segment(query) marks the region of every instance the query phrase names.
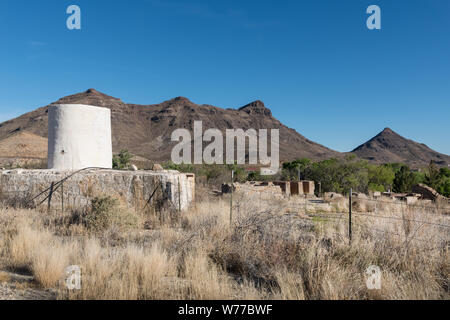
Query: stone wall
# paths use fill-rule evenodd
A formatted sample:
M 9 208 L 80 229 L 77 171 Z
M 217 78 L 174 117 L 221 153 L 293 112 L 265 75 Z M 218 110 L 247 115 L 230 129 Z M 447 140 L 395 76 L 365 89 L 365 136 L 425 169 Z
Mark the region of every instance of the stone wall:
M 272 182 L 248 182 L 244 183 L 233 183 L 233 191 L 237 193 L 241 193 L 245 194 L 248 198 L 256 197 L 259 199 L 283 199 L 286 195 L 282 190 L 282 188 L 278 185 L 276 185 Z M 222 184 L 222 193 L 231 193 L 231 184 Z
M 242 183 L 233 183 L 233 190 L 239 192 L 243 192 L 249 195 L 257 194 L 261 194 L 267 197 L 280 198 L 288 197 L 292 195 L 314 195 L 315 186 L 313 181 L 288 182 L 286 181 L 264 182 L 256 182 L 252 181 L 241 184 Z M 222 184 L 222 193 L 231 193 L 231 186 L 228 184 Z
M 195 176 L 191 174 L 184 174 L 177 171 L 133 171 L 101 170 L 92 169 L 83 171 L 70 176 L 74 172 L 68 171 L 42 170 L 6 170 L 0 171 L 0 196 L 4 202 L 10 203 L 19 202 L 28 202 L 31 206 L 45 207 L 49 204 L 47 200 L 43 202 L 49 193 L 43 191 L 48 190 L 52 183 L 56 183 L 67 177 L 70 177 L 62 184 L 56 184 L 57 188 L 53 193 L 50 204 L 52 208 L 61 208 L 63 203 L 65 207 L 78 208 L 87 205 L 93 197 L 103 195 L 113 196 L 138 209 L 165 205 L 177 209 L 186 210 L 195 199 Z

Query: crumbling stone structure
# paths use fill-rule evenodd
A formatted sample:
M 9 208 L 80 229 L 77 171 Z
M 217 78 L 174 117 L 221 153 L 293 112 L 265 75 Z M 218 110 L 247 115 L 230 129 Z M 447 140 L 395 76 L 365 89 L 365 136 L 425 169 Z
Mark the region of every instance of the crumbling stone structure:
M 137 209 L 142 209 L 146 207 L 167 206 L 177 210 L 186 210 L 195 199 L 195 176 L 191 174 L 184 174 L 177 171 L 125 171 L 88 169 L 72 176 L 73 172 L 67 171 L 41 170 L 8 170 L 0 171 L 0 196 L 3 201 L 11 204 L 18 203 L 33 207 L 47 207 L 59 209 L 63 207 L 77 209 L 88 205 L 93 197 L 105 195 L 112 196 Z M 48 197 L 52 183 L 56 186 L 49 201 Z M 67 178 L 61 185 L 56 183 Z
M 413 190 L 412 188 L 413 193 L 420 194 L 422 199 L 427 200 L 431 200 L 437 202 L 448 202 L 450 199 L 447 198 L 439 194 L 437 191 L 430 187 L 423 184 L 420 184 L 413 186 Z
M 257 193 L 262 193 L 266 194 L 275 198 L 279 198 L 288 197 L 292 195 L 302 195 L 313 196 L 314 194 L 315 186 L 313 181 L 288 182 L 286 181 L 276 181 L 274 182 L 247 182 L 243 184 L 237 183 L 233 183 L 233 191 L 241 191 L 246 193 L 250 195 Z M 231 193 L 231 184 L 222 184 L 222 193 Z

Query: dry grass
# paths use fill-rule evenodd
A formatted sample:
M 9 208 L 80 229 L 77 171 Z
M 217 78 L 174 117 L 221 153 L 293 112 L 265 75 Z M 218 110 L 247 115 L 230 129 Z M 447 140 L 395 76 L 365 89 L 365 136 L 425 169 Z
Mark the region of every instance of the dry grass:
M 4 272 L 0 272 L 0 283 L 2 283 L 9 282 L 11 279 L 10 275 L 8 273 Z
M 348 244 L 346 222 L 338 213 L 331 218 L 318 217 L 308 210 L 310 217 L 288 210 L 279 202 L 256 204 L 236 196 L 237 201 L 232 226 L 230 226 L 228 199 L 201 202 L 181 216 L 171 213 L 141 217 L 151 229 L 136 228 L 130 231 L 94 233 L 69 216 L 65 217 L 49 216 L 35 211 L 15 210 L 0 210 L 0 226 L 1 264 L 5 268 L 30 271 L 39 285 L 45 288 L 57 288 L 59 299 L 333 299 L 449 299 L 450 262 L 448 248 L 450 242 L 448 229 L 432 225 L 426 225 L 405 220 L 425 220 L 433 223 L 450 224 L 448 216 L 417 211 L 398 212 L 379 209 L 376 214 L 401 219 L 395 220 L 381 219 L 355 215 L 352 245 Z M 79 265 L 82 271 L 82 290 L 66 290 L 63 281 L 65 268 L 70 265 Z M 378 265 L 382 271 L 382 290 L 368 290 L 365 284 L 365 270 L 370 265 Z

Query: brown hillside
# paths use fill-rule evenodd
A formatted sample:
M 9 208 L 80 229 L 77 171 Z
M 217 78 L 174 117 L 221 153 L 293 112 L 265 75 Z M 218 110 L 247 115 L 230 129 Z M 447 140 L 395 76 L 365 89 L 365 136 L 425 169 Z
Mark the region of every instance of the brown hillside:
M 93 89 L 84 92 L 62 98 L 54 103 L 77 103 L 93 105 L 110 108 L 112 112 L 113 150 L 127 149 L 134 154 L 151 160 L 162 161 L 169 160 L 172 148 L 176 144 L 170 141 L 171 134 L 175 129 L 182 128 L 192 130 L 194 121 L 202 120 L 204 130 L 211 128 L 217 128 L 225 132 L 226 129 L 237 128 L 271 129 L 280 128 L 280 160 L 290 160 L 303 157 L 314 159 L 323 159 L 333 157 L 339 157 L 341 154 L 309 140 L 292 129 L 285 126 L 272 116 L 271 111 L 259 100 L 237 109 L 224 109 L 208 105 L 198 105 L 183 97 L 179 97 L 159 104 L 151 105 L 145 105 L 127 104 L 118 99 L 99 92 Z M 18 131 L 27 131 L 45 138 L 47 137 L 47 119 L 48 105 L 1 124 L 0 125 L 0 140 Z
M 20 158 L 27 159 L 25 158 L 46 159 L 47 157 L 47 139 L 32 133 L 24 131 L 13 132 L 15 133 L 0 141 L 0 156 L 3 158 Z
M 359 157 L 365 159 L 378 163 L 383 163 L 394 162 L 405 163 L 416 168 L 426 166 L 432 160 L 438 164 L 444 166 L 450 165 L 450 156 L 436 152 L 427 146 L 405 138 L 388 128 L 386 128 L 376 136 L 352 151 L 355 154 Z

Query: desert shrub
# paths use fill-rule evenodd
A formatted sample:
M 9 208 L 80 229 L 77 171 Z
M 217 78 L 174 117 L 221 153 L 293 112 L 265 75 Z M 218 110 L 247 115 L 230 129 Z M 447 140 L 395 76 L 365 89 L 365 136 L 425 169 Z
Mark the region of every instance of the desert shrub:
M 118 199 L 107 196 L 100 196 L 93 199 L 92 198 L 90 210 L 84 215 L 83 219 L 86 226 L 89 230 L 96 232 L 104 231 L 111 228 L 116 228 L 123 231 L 138 227 L 141 221 L 141 220 L 138 214 L 124 205 L 120 203 Z
M 279 200 L 268 202 L 260 210 L 246 198 L 239 200 L 249 205 L 235 211 L 230 226 L 228 200 L 226 197 L 198 204 L 184 212 L 177 225 L 163 224 L 144 232 L 129 231 L 119 243 L 108 237 L 111 233 L 92 234 L 73 237 L 65 235 L 40 212 L 33 210 L 0 209 L 0 249 L 0 269 L 25 267 L 34 276 L 35 282 L 43 287 L 57 289 L 58 299 L 315 299 L 449 299 L 449 273 L 448 233 L 446 229 L 418 224 L 411 221 L 424 219 L 422 210 L 394 211 L 397 206 L 384 203 L 377 208 L 383 217 L 410 219 L 408 226 L 403 219 L 384 219 L 356 214 L 351 245 L 347 237 L 347 221 L 330 214 L 329 219 L 322 215 L 291 213 L 285 211 Z M 82 290 L 68 291 L 62 280 L 67 265 L 79 265 L 82 270 Z M 365 281 L 365 271 L 373 263 L 382 269 L 382 290 L 368 290 Z M 120 208 L 120 200 L 100 196 L 92 202 L 94 209 L 102 214 Z M 433 214 L 426 217 L 433 223 L 448 224 L 448 215 Z M 286 200 L 293 204 L 296 199 Z
M 119 170 L 128 168 L 130 166 L 133 155 L 126 150 L 121 150 L 119 154 L 113 156 L 113 168 Z

